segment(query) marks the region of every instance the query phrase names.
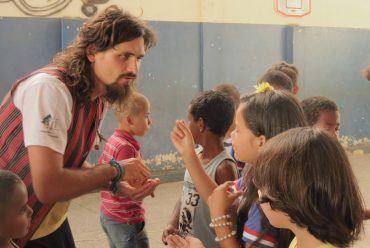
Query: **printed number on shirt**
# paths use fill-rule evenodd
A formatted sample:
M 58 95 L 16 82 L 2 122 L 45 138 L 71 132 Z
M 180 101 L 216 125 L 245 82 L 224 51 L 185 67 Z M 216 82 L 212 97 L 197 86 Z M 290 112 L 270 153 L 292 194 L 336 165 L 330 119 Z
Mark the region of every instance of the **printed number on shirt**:
M 199 194 L 195 193 L 188 193 L 188 199 L 186 201 L 186 205 L 190 205 L 194 207 L 197 206 L 200 198 Z

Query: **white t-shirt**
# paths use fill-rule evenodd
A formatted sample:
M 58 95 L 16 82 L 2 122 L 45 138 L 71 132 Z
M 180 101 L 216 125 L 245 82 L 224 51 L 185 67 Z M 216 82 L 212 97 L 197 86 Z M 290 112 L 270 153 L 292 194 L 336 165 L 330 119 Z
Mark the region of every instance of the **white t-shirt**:
M 24 136 L 24 143 L 26 147 L 33 145 L 45 146 L 61 154 L 64 154 L 67 142 L 67 132 L 70 126 L 72 119 L 72 111 L 73 99 L 66 85 L 54 76 L 44 73 L 40 73 L 29 78 L 17 87 L 13 95 L 14 104 L 22 113 L 23 120 L 22 120 Z

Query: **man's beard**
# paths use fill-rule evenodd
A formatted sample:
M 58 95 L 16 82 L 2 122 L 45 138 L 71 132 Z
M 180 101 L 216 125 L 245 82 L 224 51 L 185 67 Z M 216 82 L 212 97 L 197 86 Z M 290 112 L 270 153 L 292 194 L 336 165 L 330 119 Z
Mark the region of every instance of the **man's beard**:
M 104 97 L 110 104 L 119 103 L 120 103 L 126 100 L 129 95 L 133 92 L 134 88 L 134 80 L 128 84 L 123 85 L 123 86 L 118 83 L 118 80 L 115 81 L 115 82 L 109 85 L 106 85 L 106 92 L 104 96 Z

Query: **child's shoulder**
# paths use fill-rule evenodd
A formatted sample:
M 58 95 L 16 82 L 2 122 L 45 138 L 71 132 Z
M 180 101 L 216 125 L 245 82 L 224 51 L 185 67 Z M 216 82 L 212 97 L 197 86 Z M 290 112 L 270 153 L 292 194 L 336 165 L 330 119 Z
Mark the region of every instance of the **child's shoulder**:
M 223 150 L 213 159 L 217 161 L 218 166 L 227 165 L 233 166 L 234 167 L 236 166 L 236 162 L 235 161 L 226 149 Z
M 107 143 L 108 144 L 119 146 L 134 145 L 132 144 L 138 143 L 136 139 L 131 135 L 127 133 L 120 129 L 116 129 L 112 135 L 108 138 Z
M 236 164 L 235 162 L 226 150 L 223 151 L 223 152 L 219 154 L 216 158 L 218 159 L 216 171 L 216 180 L 218 184 L 221 184 L 227 181 L 232 181 L 236 179 L 237 179 L 237 173 Z
M 110 136 L 106 143 L 106 147 L 112 147 L 119 148 L 127 146 L 133 146 L 127 140 L 123 138 L 118 136 L 113 135 L 111 136 Z
M 231 159 L 225 158 L 227 159 L 222 160 L 217 166 L 216 173 L 220 172 L 222 173 L 227 171 L 236 172 L 236 162 Z
M 117 156 L 119 155 L 125 157 L 123 158 L 128 158 L 135 157 L 136 155 L 140 150 L 140 145 L 131 135 L 131 138 L 120 134 L 116 132 L 110 136 L 105 145 L 104 148 L 102 155 L 107 154 L 111 156 Z

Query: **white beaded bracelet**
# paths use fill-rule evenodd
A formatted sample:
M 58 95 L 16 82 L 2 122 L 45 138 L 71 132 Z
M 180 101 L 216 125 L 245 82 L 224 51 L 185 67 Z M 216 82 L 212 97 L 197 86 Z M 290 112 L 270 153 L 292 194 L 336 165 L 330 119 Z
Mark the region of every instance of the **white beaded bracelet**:
M 211 220 L 212 223 L 214 223 L 221 220 L 226 219 L 230 219 L 231 217 L 231 215 L 229 214 L 225 214 L 227 215 L 221 215 L 223 216 L 216 217 L 212 219 Z
M 212 222 L 208 225 L 213 228 L 219 227 L 232 226 L 232 222 L 228 222 L 218 223 L 219 224 L 215 223 Z
M 219 242 L 227 239 L 232 237 L 232 236 L 236 235 L 236 231 L 234 229 L 232 232 L 222 237 L 216 237 L 215 240 L 217 242 Z

